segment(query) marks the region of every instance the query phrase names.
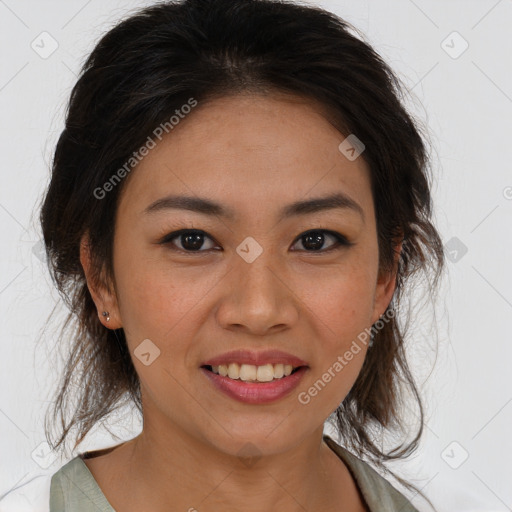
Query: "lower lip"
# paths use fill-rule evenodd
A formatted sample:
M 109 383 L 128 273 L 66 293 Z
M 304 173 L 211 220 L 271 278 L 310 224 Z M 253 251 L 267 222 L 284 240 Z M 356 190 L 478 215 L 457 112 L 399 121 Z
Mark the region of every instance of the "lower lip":
M 258 383 L 245 382 L 239 379 L 235 380 L 228 377 L 224 377 L 204 368 L 199 368 L 213 384 L 221 391 L 232 398 L 245 403 L 254 404 L 263 404 L 276 401 L 286 396 L 297 386 L 308 369 L 308 367 L 301 367 L 297 371 L 290 375 L 270 382 Z

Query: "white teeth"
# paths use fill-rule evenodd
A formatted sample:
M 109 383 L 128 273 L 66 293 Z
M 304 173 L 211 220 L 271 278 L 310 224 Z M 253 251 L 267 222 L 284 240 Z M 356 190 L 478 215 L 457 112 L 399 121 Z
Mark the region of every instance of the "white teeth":
M 273 380 L 274 378 L 274 368 L 272 364 L 268 364 L 266 365 L 257 367 L 257 374 L 256 379 L 260 382 L 268 382 Z
M 222 376 L 226 376 L 234 380 L 239 379 L 244 381 L 259 382 L 269 382 L 275 379 L 279 379 L 285 376 L 289 376 L 292 372 L 294 366 L 287 364 L 268 364 L 259 366 L 244 364 L 240 365 L 237 363 L 231 363 L 228 365 L 224 365 L 212 366 L 212 371 Z
M 257 379 L 257 369 L 256 367 L 252 365 L 243 364 L 240 366 L 239 373 L 239 378 L 244 381 L 255 380 Z
M 228 377 L 232 379 L 238 379 L 239 377 L 239 365 L 236 363 L 230 363 L 228 367 Z
M 277 364 L 275 365 L 274 366 L 274 378 L 280 378 L 284 376 L 284 365 L 282 364 Z

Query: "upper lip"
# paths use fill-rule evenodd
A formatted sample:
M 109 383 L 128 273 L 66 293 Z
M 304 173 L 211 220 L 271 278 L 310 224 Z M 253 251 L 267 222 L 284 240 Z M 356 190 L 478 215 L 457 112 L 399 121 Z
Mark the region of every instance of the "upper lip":
M 247 350 L 233 350 L 210 359 L 202 363 L 201 366 L 210 366 L 227 365 L 231 363 L 247 364 L 250 365 L 261 366 L 267 364 L 287 364 L 291 365 L 295 368 L 301 366 L 307 366 L 306 362 L 294 355 L 278 350 L 268 350 L 259 352 Z

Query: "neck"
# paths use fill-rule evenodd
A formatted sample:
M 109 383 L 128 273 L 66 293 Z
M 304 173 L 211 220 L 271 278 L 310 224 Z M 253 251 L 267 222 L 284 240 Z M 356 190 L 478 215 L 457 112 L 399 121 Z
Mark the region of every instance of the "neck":
M 207 441 L 195 438 L 180 430 L 167 431 L 163 437 L 146 423 L 140 435 L 116 449 L 118 459 L 112 468 L 112 473 L 123 480 L 123 493 L 110 502 L 117 510 L 137 510 L 168 511 L 171 503 L 174 510 L 194 511 L 213 510 L 260 512 L 277 509 L 289 512 L 344 510 L 359 510 L 355 505 L 360 502 L 360 497 L 350 474 L 343 463 L 322 440 L 323 428 L 319 428 L 296 446 L 291 446 L 281 453 L 252 453 L 248 450 L 249 457 L 243 458 L 223 452 Z

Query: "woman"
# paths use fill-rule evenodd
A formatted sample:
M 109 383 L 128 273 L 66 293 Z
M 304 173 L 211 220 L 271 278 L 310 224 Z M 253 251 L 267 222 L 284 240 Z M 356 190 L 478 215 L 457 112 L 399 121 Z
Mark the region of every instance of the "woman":
M 54 406 L 52 425 L 60 414 L 63 429 L 53 447 L 61 447 L 77 427 L 76 448 L 91 428 L 126 399 L 137 406 L 143 417 L 143 431 L 135 438 L 104 450 L 80 453 L 52 476 L 50 512 L 96 510 L 117 512 L 178 510 L 415 511 L 413 505 L 363 459 L 386 471 L 383 461 L 405 457 L 417 447 L 423 425 L 415 433 L 400 431 L 403 393 L 413 391 L 423 421 L 421 402 L 405 358 L 403 336 L 397 317 L 401 298 L 412 275 L 423 270 L 434 286 L 443 264 L 442 243 L 431 221 L 431 199 L 427 172 L 428 156 L 418 127 L 400 102 L 400 81 L 369 45 L 352 34 L 349 24 L 318 8 L 268 0 L 188 0 L 146 7 L 109 31 L 91 53 L 72 92 L 64 128 L 55 151 L 51 181 L 42 207 L 41 220 L 51 271 L 76 320 L 76 333 L 60 391 Z M 388 453 L 382 450 L 378 432 L 400 432 L 402 442 Z M 323 433 L 325 421 L 334 420 L 344 446 Z M 79 405 L 70 410 L 69 397 L 78 391 Z

